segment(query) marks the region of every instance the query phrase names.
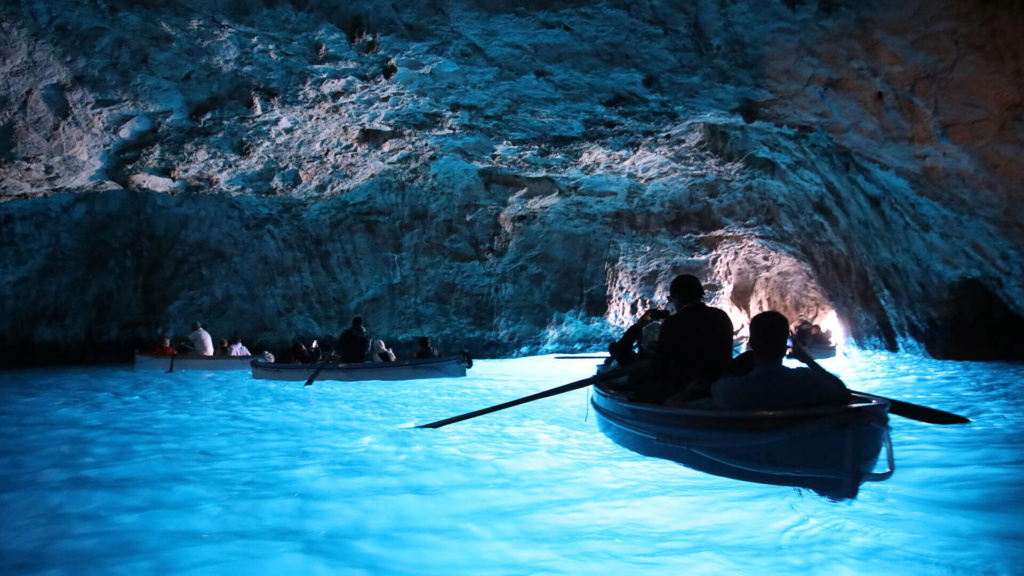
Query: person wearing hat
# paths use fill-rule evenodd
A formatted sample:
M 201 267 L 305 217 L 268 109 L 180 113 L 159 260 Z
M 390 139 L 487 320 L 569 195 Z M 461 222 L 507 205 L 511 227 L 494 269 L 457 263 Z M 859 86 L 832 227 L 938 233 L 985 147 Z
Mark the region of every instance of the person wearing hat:
M 211 335 L 203 329 L 201 323 L 195 322 L 192 326 L 193 332 L 189 334 L 188 338 L 195 353 L 202 356 L 213 356 L 214 350 Z
M 730 317 L 722 310 L 708 306 L 702 302 L 705 293 L 700 281 L 692 275 L 684 274 L 675 278 L 670 285 L 669 299 L 676 312 L 663 321 L 651 367 L 651 374 L 654 384 L 650 384 L 639 390 L 638 400 L 652 402 L 697 398 L 708 395 L 712 383 L 723 374 L 732 357 L 733 343 L 733 327 Z

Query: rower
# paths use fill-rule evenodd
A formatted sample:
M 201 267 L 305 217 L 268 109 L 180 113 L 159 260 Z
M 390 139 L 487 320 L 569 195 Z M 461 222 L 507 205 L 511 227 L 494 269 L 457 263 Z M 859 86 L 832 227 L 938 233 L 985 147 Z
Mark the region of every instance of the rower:
M 209 333 L 205 330 L 200 322 L 194 322 L 192 326 L 193 331 L 189 334 L 188 339 L 191 344 L 190 348 L 192 349 L 191 355 L 196 356 L 202 356 L 206 357 L 213 356 L 214 350 L 212 339 Z
M 702 302 L 705 292 L 699 280 L 692 275 L 684 274 L 675 278 L 669 286 L 669 299 L 676 312 L 663 321 L 649 372 L 632 378 L 627 387 L 636 401 L 651 403 L 675 403 L 707 396 L 710 384 L 721 375 L 732 358 L 733 326 L 728 314 L 717 308 L 708 306 Z

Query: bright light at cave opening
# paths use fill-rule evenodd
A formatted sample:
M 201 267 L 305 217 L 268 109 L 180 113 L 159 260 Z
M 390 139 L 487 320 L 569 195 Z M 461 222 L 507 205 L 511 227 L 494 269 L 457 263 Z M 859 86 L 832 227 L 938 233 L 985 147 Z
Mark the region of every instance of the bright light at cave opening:
M 845 344 L 845 333 L 841 324 L 835 311 L 833 310 L 828 313 L 825 318 L 820 324 L 822 331 L 831 331 L 831 340 L 833 344 L 838 346 Z

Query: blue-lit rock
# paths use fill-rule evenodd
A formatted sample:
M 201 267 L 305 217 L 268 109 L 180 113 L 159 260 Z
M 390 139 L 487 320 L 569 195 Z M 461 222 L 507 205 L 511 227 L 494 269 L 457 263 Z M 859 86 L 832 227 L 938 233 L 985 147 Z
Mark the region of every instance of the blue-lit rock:
M 296 337 L 335 334 L 357 313 L 391 346 L 430 333 L 445 347 L 495 354 L 600 342 L 649 305 L 663 305 L 666 281 L 686 270 L 708 280 L 716 303 L 731 310 L 737 322 L 766 308 L 823 315 L 835 309 L 858 344 L 890 346 L 924 344 L 938 356 L 958 356 L 962 318 L 995 313 L 1011 316 L 1008 326 L 975 326 L 998 341 L 1013 333 L 1024 303 L 1021 190 L 1024 183 L 1022 12 L 1014 3 L 904 2 L 900 4 L 649 2 L 457 2 L 403 8 L 389 2 L 297 2 L 268 9 L 258 2 L 155 2 L 5 2 L 0 23 L 0 338 L 8 360 L 54 350 L 124 349 L 204 319 L 216 337 L 239 333 L 270 348 Z

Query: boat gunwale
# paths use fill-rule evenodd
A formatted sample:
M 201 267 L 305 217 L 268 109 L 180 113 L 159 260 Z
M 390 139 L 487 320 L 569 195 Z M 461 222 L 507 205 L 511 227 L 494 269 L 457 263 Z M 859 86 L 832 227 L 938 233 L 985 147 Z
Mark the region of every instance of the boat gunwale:
M 887 426 L 890 403 L 886 399 L 858 393 L 851 393 L 851 402 L 841 406 L 824 406 L 779 410 L 749 411 L 736 411 L 707 408 L 671 407 L 652 404 L 627 402 L 622 395 L 596 386 L 592 403 L 602 417 L 614 416 L 620 426 L 627 425 L 635 431 L 666 427 L 685 430 L 759 431 L 791 428 L 824 420 L 845 421 L 850 420 L 862 422 L 876 421 Z
M 257 360 L 264 357 L 262 356 L 251 355 L 243 356 L 225 356 L 221 355 L 203 356 L 199 356 L 179 354 L 155 354 L 139 352 L 135 352 L 134 356 L 155 360 L 169 359 L 173 357 L 178 361 L 186 360 L 189 361 L 211 361 L 238 360 L 236 361 Z
M 339 363 L 326 363 L 323 367 L 323 372 L 340 371 L 353 371 L 392 368 L 429 366 L 435 364 L 459 363 L 471 366 L 469 358 L 463 354 L 458 354 L 432 358 L 416 359 L 385 362 Z M 314 369 L 322 362 L 299 364 L 268 362 L 255 358 L 249 364 L 255 369 L 289 371 L 300 371 Z

